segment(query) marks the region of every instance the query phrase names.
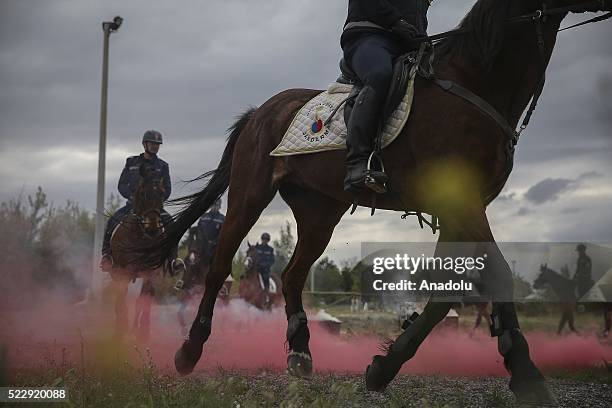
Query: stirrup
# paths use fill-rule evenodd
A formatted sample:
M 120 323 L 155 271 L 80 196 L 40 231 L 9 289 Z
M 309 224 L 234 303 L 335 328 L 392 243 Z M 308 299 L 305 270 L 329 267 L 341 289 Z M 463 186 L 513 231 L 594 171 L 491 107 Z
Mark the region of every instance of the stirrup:
M 384 165 L 377 151 L 373 151 L 370 155 L 368 159 L 364 183 L 366 187 L 379 194 L 383 194 L 387 192 L 387 187 L 388 177 L 385 173 Z M 375 170 L 371 167 L 375 159 L 376 162 L 381 170 Z

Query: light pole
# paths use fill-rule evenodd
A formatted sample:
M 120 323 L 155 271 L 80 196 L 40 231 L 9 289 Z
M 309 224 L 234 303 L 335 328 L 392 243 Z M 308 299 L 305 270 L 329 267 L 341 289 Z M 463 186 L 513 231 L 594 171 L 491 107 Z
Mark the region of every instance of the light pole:
M 101 275 L 99 269 L 99 264 L 102 245 L 105 220 L 104 213 L 105 189 L 106 142 L 107 124 L 107 107 L 108 85 L 108 74 L 109 42 L 110 34 L 117 31 L 122 24 L 123 20 L 120 16 L 116 16 L 111 22 L 102 22 L 104 36 L 103 51 L 103 64 L 102 73 L 101 96 L 99 146 L 99 152 L 97 182 L 97 193 L 95 223 L 94 250 L 92 272 L 92 293 L 94 297 L 98 297 L 101 293 Z

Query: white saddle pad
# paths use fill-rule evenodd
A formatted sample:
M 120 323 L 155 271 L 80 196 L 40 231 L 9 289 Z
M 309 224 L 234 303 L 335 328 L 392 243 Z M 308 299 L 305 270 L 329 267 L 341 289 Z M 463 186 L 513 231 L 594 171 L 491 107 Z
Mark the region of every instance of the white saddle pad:
M 332 83 L 327 90 L 321 93 L 308 102 L 296 115 L 280 143 L 269 155 L 274 156 L 286 156 L 313 153 L 324 151 L 346 149 L 347 128 L 344 119 L 344 106 L 337 112 L 328 126 L 323 125 L 332 113 L 348 96 L 354 86 L 338 83 Z M 395 140 L 403 128 L 408 119 L 411 110 L 414 93 L 414 74 L 409 80 L 407 89 L 403 99 L 387 121 L 384 127 L 382 135 L 382 148 L 386 147 Z

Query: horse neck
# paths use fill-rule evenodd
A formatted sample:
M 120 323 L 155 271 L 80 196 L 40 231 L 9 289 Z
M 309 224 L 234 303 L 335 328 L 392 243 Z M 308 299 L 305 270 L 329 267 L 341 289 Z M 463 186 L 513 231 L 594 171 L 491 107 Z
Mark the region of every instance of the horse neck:
M 570 285 L 571 281 L 554 271 L 550 269 L 546 269 L 545 272 L 547 281 L 549 282 L 555 292 L 560 293 L 558 292 L 567 289 Z
M 541 80 L 542 75 L 549 63 L 556 43 L 558 29 L 565 15 L 547 17 L 546 23 L 542 23 L 542 30 L 544 41 L 543 53 L 538 47 L 537 38 L 536 23 L 524 23 L 507 26 L 503 45 L 492 63 L 490 70 L 486 70 L 478 61 L 457 61 L 452 65 L 459 81 L 487 101 L 501 113 L 512 126 L 516 126 L 521 116 L 527 107 Z M 513 14 L 518 15 L 533 12 L 539 3 L 528 0 L 521 0 Z

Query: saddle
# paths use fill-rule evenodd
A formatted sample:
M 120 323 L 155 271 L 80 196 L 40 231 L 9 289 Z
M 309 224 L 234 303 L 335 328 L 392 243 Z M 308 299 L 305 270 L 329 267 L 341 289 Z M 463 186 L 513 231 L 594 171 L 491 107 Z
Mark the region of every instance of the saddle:
M 387 94 L 385 103 L 379 123 L 385 123 L 401 102 L 405 94 L 410 78 L 410 74 L 415 64 L 419 60 L 418 55 L 420 50 L 415 50 L 398 57 L 394 62 L 392 81 Z M 343 57 L 339 63 L 341 74 L 336 82 L 354 86 L 346 103 L 344 114 L 344 119 L 347 126 L 354 105 L 354 101 L 362 89 L 363 85 L 356 74 L 348 64 Z M 424 71 L 420 65 L 419 71 L 422 75 Z

